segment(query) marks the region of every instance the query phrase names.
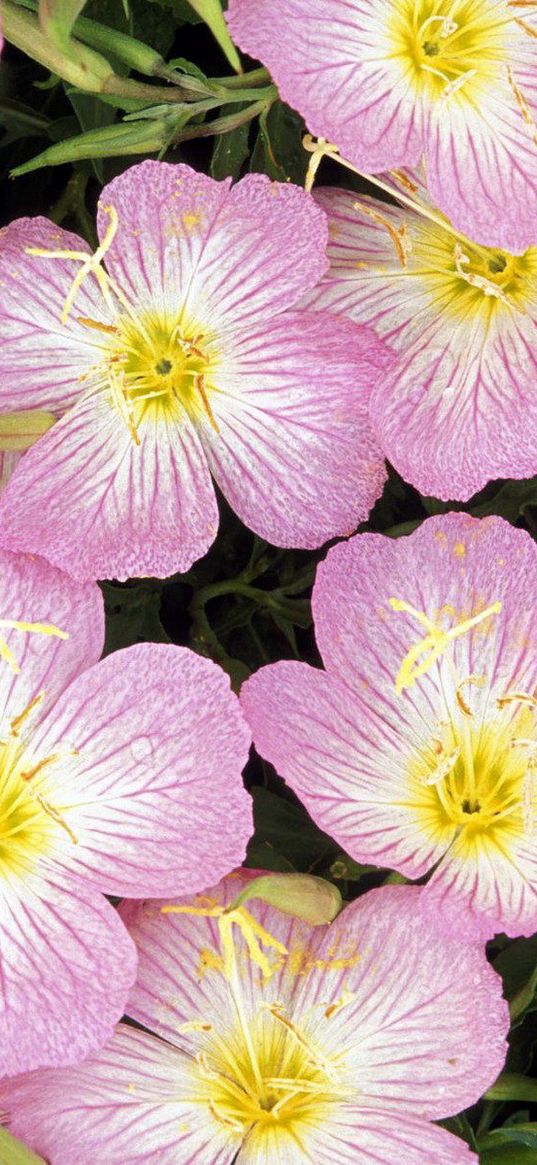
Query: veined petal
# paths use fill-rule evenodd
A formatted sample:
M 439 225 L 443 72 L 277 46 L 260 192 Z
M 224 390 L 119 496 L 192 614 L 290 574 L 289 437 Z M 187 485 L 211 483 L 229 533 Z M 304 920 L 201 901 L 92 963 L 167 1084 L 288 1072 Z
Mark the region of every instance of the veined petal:
M 533 390 L 537 361 L 535 322 L 537 299 L 534 265 L 531 255 L 518 261 L 491 251 L 480 257 L 473 245 L 457 239 L 446 221 L 446 229 L 407 209 L 390 207 L 371 198 L 357 198 L 348 192 L 324 189 L 315 196 L 330 218 L 329 272 L 304 302 L 311 310 L 343 313 L 358 323 L 369 323 L 399 354 L 395 367 L 374 385 L 370 403 L 372 425 L 387 456 L 404 477 L 425 493 L 444 498 L 468 498 L 494 477 L 530 477 L 537 467 L 533 434 L 537 428 L 537 410 Z M 501 302 L 493 293 L 503 294 L 502 288 L 480 277 L 485 290 L 473 289 L 471 281 L 495 259 L 513 266 L 514 275 Z M 456 246 L 462 248 L 461 276 L 456 276 Z M 439 213 L 424 205 L 425 216 L 430 209 L 439 223 Z
M 116 912 L 100 895 L 90 894 L 77 882 L 71 880 L 69 887 L 44 870 L 41 876 L 28 875 L 23 882 L 14 883 L 3 876 L 0 888 L 0 919 L 2 939 L 0 950 L 1 991 L 0 996 L 0 1072 L 12 1075 L 39 1067 L 78 1063 L 107 1039 L 124 1011 L 127 995 L 136 974 L 136 955 L 134 946 Z
M 345 908 L 325 932 L 317 948 L 315 963 L 303 978 L 293 1015 L 299 1027 L 305 1022 L 325 1054 L 342 1072 L 363 1105 L 434 1119 L 445 1117 L 476 1102 L 501 1071 L 506 1056 L 509 1021 L 508 1007 L 502 996 L 502 981 L 487 962 L 483 949 L 476 945 L 450 941 L 428 928 L 419 887 L 389 887 L 369 892 Z
M 0 1085 L 0 1106 L 7 1114 L 10 1129 L 56 1165 L 106 1165 L 177 1165 L 179 1161 L 192 1165 L 230 1165 L 241 1138 L 215 1120 L 206 1106 L 201 1107 L 192 1096 L 192 1072 L 187 1056 L 149 1034 L 119 1024 L 114 1036 L 102 1049 L 75 1069 L 31 1073 Z
M 273 1130 L 267 1135 L 256 1129 L 247 1139 L 237 1158 L 237 1165 L 332 1165 L 336 1161 L 342 1165 L 393 1165 L 397 1161 L 409 1165 L 468 1165 L 479 1160 L 463 1141 L 444 1130 L 406 1113 L 370 1110 L 359 1104 L 348 1103 L 337 1107 L 325 1118 L 314 1123 L 301 1135 L 294 1137 L 292 1131 L 283 1129 Z
M 517 99 L 516 69 L 510 86 L 506 68 L 501 70 L 494 86 L 484 85 L 471 103 L 448 100 L 431 111 L 427 133 L 427 162 L 428 186 L 434 201 L 450 218 L 455 228 L 480 243 L 519 253 L 537 241 L 535 222 L 537 211 L 537 127 L 526 120 L 523 113 L 524 94 L 520 91 Z
M 102 394 L 82 401 L 29 450 L 13 475 L 0 500 L 0 541 L 11 548 L 41 553 L 76 578 L 87 579 L 152 575 L 163 577 L 187 568 L 208 549 L 216 534 L 219 514 L 201 443 L 185 413 L 178 420 L 152 416 L 140 431 L 140 445 L 136 444 L 116 406 Z
M 485 941 L 499 931 L 514 936 L 534 934 L 537 927 L 537 863 L 534 838 L 531 834 L 524 840 L 514 837 L 510 846 L 506 837 L 492 835 L 476 838 L 472 848 L 460 841 L 456 842 L 436 870 L 431 880 L 423 890 L 423 902 L 430 924 L 458 937 Z
M 8 732 L 9 720 L 21 715 L 35 697 L 44 692 L 29 721 L 34 725 L 50 708 L 59 695 L 82 670 L 99 659 L 104 641 L 104 605 L 101 593 L 96 584 L 79 584 L 40 558 L 0 550 L 1 589 L 0 594 L 0 619 L 48 625 L 63 633 L 61 638 L 57 635 L 0 626 L 0 637 L 8 646 L 20 670 L 17 675 L 5 660 L 0 660 L 0 719 L 3 733 Z
M 415 747 L 422 746 L 427 713 L 433 719 L 434 703 L 427 705 L 421 714 L 408 702 L 397 701 L 376 689 L 357 693 L 333 677 L 301 663 L 282 662 L 259 669 L 241 688 L 241 702 L 260 754 L 270 761 L 303 802 L 315 821 L 357 860 L 399 869 L 412 879 L 423 876 L 441 858 L 454 835 L 453 826 L 440 831 L 427 811 L 427 798 L 409 790 L 407 773 Z M 416 809 L 421 810 L 418 824 Z
M 278 0 L 270 6 L 263 0 L 230 0 L 227 19 L 234 40 L 244 50 L 267 65 L 278 86 L 282 98 L 302 113 L 311 132 L 336 144 L 343 155 L 360 168 L 370 172 L 417 162 L 422 151 L 422 110 L 416 105 L 411 76 L 388 58 L 389 48 L 382 27 L 386 6 L 384 0 L 330 0 L 330 5 L 309 3 L 305 0 Z
M 78 317 L 85 317 L 105 324 L 110 322 L 110 314 L 93 277 L 86 278 L 77 295 L 76 307 L 64 325 L 61 320 L 65 299 L 81 264 L 73 259 L 47 258 L 28 253 L 29 248 L 53 251 L 72 251 L 91 254 L 85 241 L 43 218 L 17 220 L 4 228 L 0 235 L 0 277 L 2 289 L 0 312 L 0 411 L 13 412 L 23 409 L 47 409 L 59 415 L 76 402 L 84 391 L 83 375 L 101 358 L 101 349 L 95 338 L 97 334 L 78 321 Z
M 187 166 L 148 161 L 132 167 L 105 187 L 100 203 L 99 226 L 102 236 L 110 222 L 106 207 L 113 207 L 118 217 L 118 233 L 107 254 L 107 266 L 133 304 L 156 308 L 173 318 L 179 313 L 199 326 L 200 330 L 215 334 L 258 323 L 293 305 L 307 289 L 314 285 L 326 267 L 326 222 L 311 196 L 295 186 L 270 182 L 265 175 L 250 174 L 230 189 L 229 179 L 219 183 Z
M 248 330 L 227 354 L 221 370 L 215 377 L 211 400 L 219 429 L 218 434 L 205 425 L 202 438 L 214 477 L 239 517 L 264 538 L 276 545 L 314 547 L 333 535 L 349 533 L 365 517 L 380 494 L 386 476 L 382 456 L 372 436 L 367 413 L 370 388 L 390 362 L 390 354 L 372 332 L 331 316 L 289 312 L 255 330 Z M 323 480 L 323 500 L 319 505 L 319 483 Z
M 536 578 L 535 547 L 527 535 L 496 516 L 479 521 L 460 512 L 427 519 L 410 537 L 392 540 L 366 533 L 332 548 L 318 570 L 313 593 L 313 606 L 317 641 L 327 672 L 336 674 L 354 690 L 364 691 L 364 682 L 380 692 L 395 693 L 395 676 L 409 648 L 424 634 L 412 616 L 391 610 L 390 597 L 401 598 L 429 615 L 453 609 L 456 618 L 482 603 L 482 609 L 497 600 L 502 603 L 501 618 L 493 633 L 478 632 L 453 641 L 454 662 L 463 677 L 479 672 L 490 676 L 500 695 L 510 689 L 532 692 L 537 683 L 537 662 L 526 646 L 533 638 Z M 424 692 L 433 680 L 431 672 L 421 678 Z M 410 700 L 415 686 L 405 693 Z
M 76 749 L 78 754 L 51 767 L 46 794 L 70 828 L 76 843 L 65 829 L 59 831 L 53 860 L 108 893 L 135 896 L 189 891 L 199 880 L 195 870 L 203 867 L 205 876 L 217 878 L 242 860 L 251 829 L 251 799 L 242 786 L 241 773 L 248 756 L 250 735 L 226 675 L 212 662 L 184 648 L 159 644 L 141 644 L 114 653 L 90 670 L 58 700 L 53 715 L 31 741 L 36 759 L 59 751 L 62 743 Z M 226 814 L 226 828 L 222 830 L 222 804 Z

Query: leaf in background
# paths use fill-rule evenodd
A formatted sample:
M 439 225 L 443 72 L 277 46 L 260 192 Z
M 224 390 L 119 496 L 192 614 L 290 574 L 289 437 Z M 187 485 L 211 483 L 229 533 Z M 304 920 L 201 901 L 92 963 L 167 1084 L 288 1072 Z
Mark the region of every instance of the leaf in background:
M 11 171 L 11 177 L 17 177 L 41 168 L 80 160 L 159 153 L 168 147 L 170 140 L 170 124 L 168 119 L 163 118 L 158 121 L 151 119 L 102 127 L 60 142 L 50 147 L 32 159 Z
M 44 33 L 62 50 L 69 50 L 72 27 L 77 17 L 84 7 L 86 0 L 39 0 L 38 11 L 40 25 Z
M 537 1103 L 537 1080 L 531 1078 L 519 1073 L 503 1072 L 492 1087 L 487 1090 L 485 1096 L 486 1100 L 511 1101 Z
M 535 1165 L 537 1148 L 537 1123 L 518 1123 L 491 1130 L 478 1141 L 481 1165 Z
M 232 41 L 224 19 L 220 0 L 188 0 L 191 6 L 202 20 L 206 23 L 218 44 L 232 68 L 238 73 L 242 73 L 242 68 L 239 55 L 235 46 Z
M 236 181 L 240 176 L 242 168 L 249 155 L 249 144 L 250 124 L 246 123 L 227 133 L 223 134 L 215 139 L 210 167 L 211 176 L 218 181 L 227 177 L 231 177 Z M 244 107 L 239 105 L 239 109 Z
M 250 170 L 264 172 L 275 180 L 284 182 L 289 181 L 303 186 L 306 173 L 308 157 L 302 147 L 302 137 L 306 127 L 300 116 L 279 100 L 273 102 L 266 114 L 260 116 L 258 135 L 252 154 Z
M 246 865 L 252 868 L 260 868 L 260 860 L 267 847 L 278 858 L 279 864 L 270 868 L 277 869 L 292 869 L 305 873 L 321 863 L 328 868 L 340 851 L 335 842 L 319 829 L 301 806 L 280 796 L 261 786 L 251 788 L 254 806 L 254 834 L 248 846 Z
M 83 93 L 79 90 L 69 86 L 65 86 L 67 95 L 76 115 L 82 130 L 88 132 L 112 125 L 115 121 L 116 111 L 111 105 L 104 103 L 92 95 Z M 101 160 L 94 158 L 92 164 L 99 183 L 104 184 L 104 173 Z
M 494 962 L 494 969 L 502 976 L 504 987 L 504 994 L 509 1002 L 512 1020 L 520 1019 L 529 1008 L 537 1005 L 537 935 L 530 938 L 522 938 L 510 943 L 497 957 Z
M 526 1147 L 515 1143 L 507 1143 L 491 1147 L 481 1151 L 479 1157 L 480 1165 L 536 1165 L 536 1160 L 535 1149 Z
M 4 127 L 5 131 L 0 141 L 0 146 L 4 148 L 13 142 L 28 137 L 47 137 L 51 123 L 49 118 L 42 115 L 30 106 L 13 99 L 5 98 L 0 103 L 0 125 Z
M 480 518 L 490 515 L 498 515 L 513 523 L 523 516 L 526 510 L 533 506 L 537 506 L 537 477 L 526 480 L 505 482 L 491 498 L 470 507 L 470 513 Z
M 473 1129 L 468 1119 L 463 1113 L 453 1117 L 444 1119 L 438 1122 L 445 1129 L 466 1142 L 472 1149 L 476 1149 L 477 1145 Z
M 171 642 L 160 621 L 160 607 L 163 583 L 159 580 L 144 580 L 123 586 L 107 582 L 101 584 L 105 601 L 106 623 L 106 635 L 104 655 L 139 642 Z

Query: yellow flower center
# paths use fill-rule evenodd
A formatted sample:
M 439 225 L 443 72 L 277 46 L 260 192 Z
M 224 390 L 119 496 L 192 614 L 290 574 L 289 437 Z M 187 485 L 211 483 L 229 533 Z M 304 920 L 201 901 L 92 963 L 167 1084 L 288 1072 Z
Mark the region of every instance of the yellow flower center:
M 94 276 L 108 308 L 114 318 L 114 324 L 105 324 L 87 317 L 77 316 L 78 322 L 106 337 L 100 345 L 103 357 L 84 377 L 92 388 L 105 390 L 136 444 L 140 444 L 139 426 L 148 419 L 179 420 L 184 413 L 196 420 L 203 416 L 217 433 L 218 428 L 209 399 L 214 387 L 208 380 L 216 364 L 212 337 L 202 333 L 193 321 L 185 320 L 182 310 L 172 319 L 167 312 L 140 310 L 131 305 L 118 285 L 102 264 L 116 234 L 119 223 L 115 207 L 104 208 L 110 220 L 104 239 L 93 255 L 75 251 L 50 251 L 39 248 L 27 248 L 28 253 L 44 258 L 76 260 L 81 265 L 66 296 L 62 313 L 62 322 L 66 323 L 83 280 L 90 275 Z
M 449 654 L 454 641 L 469 634 L 491 634 L 493 616 L 500 615 L 502 603 L 496 602 L 447 629 L 403 600 L 390 599 L 392 609 L 412 615 L 426 631 L 426 635 L 410 648 L 394 681 L 398 695 L 411 687 L 435 665 L 441 667 L 439 677 L 442 705 L 425 747 L 414 752 L 409 767 L 410 806 L 428 832 L 438 839 L 455 828 L 469 849 L 484 838 L 502 848 L 511 837 L 527 836 L 533 832 L 536 805 L 537 741 L 536 721 L 537 701 L 534 696 L 523 692 L 508 692 L 494 701 L 487 695 L 484 702 L 484 715 L 475 714 L 473 689 L 487 689 L 486 676 L 472 675 L 460 679 Z
M 29 756 L 27 747 L 19 740 L 20 729 L 41 702 L 44 693 L 40 693 L 11 723 L 6 738 L 0 741 L 0 877 L 22 876 L 32 870 L 41 856 L 51 848 L 60 830 L 66 833 L 72 843 L 76 845 L 77 839 L 64 816 L 51 802 L 48 789 L 50 767 L 68 755 L 73 755 L 72 751 L 51 754 L 36 762 Z
M 243 907 L 221 907 L 201 898 L 207 905 L 195 907 L 164 907 L 162 912 L 198 915 L 217 919 L 221 952 L 205 950 L 200 951 L 200 974 L 209 969 L 225 976 L 230 992 L 230 1024 L 226 1032 L 216 1032 L 211 1023 L 197 1020 L 186 1023 L 180 1030 L 194 1030 L 200 1033 L 203 1045 L 194 1062 L 193 1085 L 196 1100 L 206 1103 L 215 1120 L 244 1137 L 272 1136 L 279 1130 L 293 1130 L 298 1136 L 310 1122 L 323 1120 L 324 1112 L 347 1096 L 342 1069 L 342 1056 L 324 1055 L 317 1035 L 294 1023 L 282 1002 L 262 1002 L 263 985 L 285 965 L 289 952 Z M 260 975 L 260 1001 L 251 1009 L 241 983 L 245 960 L 254 964 L 246 973 Z M 345 1000 L 329 1009 L 323 1004 L 325 1018 L 345 1004 Z M 331 959 L 326 962 L 312 960 L 311 966 L 331 967 Z M 344 961 L 346 967 L 357 961 L 355 956 Z M 242 943 L 236 942 L 236 930 L 241 934 Z
M 396 5 L 390 5 L 389 30 L 390 56 L 400 62 L 420 93 L 430 99 L 451 96 L 460 90 L 469 100 L 479 80 L 496 80 L 500 66 L 508 66 L 509 30 L 515 30 L 514 17 L 507 4 L 496 0 L 403 0 Z

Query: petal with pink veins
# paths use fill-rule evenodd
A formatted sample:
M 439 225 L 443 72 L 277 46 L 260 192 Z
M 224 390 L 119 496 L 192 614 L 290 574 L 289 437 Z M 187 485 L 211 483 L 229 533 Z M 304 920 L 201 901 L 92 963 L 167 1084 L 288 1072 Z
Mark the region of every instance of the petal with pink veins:
M 250 734 L 224 672 L 211 661 L 175 645 L 141 644 L 117 651 L 90 670 L 59 699 L 52 715 L 31 738 L 35 761 L 69 747 L 78 753 L 49 769 L 47 795 L 70 828 L 76 843 L 65 829 L 60 830 L 52 859 L 101 891 L 121 895 L 138 896 L 189 891 L 197 881 L 196 869 L 203 869 L 204 877 L 217 878 L 242 861 L 252 829 L 251 801 L 241 782 L 241 773 L 248 756 Z M 227 825 L 222 830 L 222 805 Z
M 391 353 L 370 329 L 360 328 L 341 319 L 303 312 L 290 312 L 245 333 L 227 350 L 224 366 L 214 377 L 214 392 L 210 395 L 219 432 L 205 426 L 202 437 L 213 475 L 230 504 L 245 523 L 274 545 L 314 547 L 337 534 L 349 534 L 367 515 L 382 491 L 386 470 L 368 420 L 368 401 L 373 384 L 391 364 Z M 322 506 L 319 502 L 319 481 L 323 482 Z
M 11 1076 L 38 1067 L 79 1063 L 110 1036 L 125 1007 L 127 996 L 136 975 L 136 955 L 135 948 L 115 910 L 101 896 L 87 893 L 80 882 L 59 880 L 44 866 L 39 874 L 28 874 L 22 881 L 3 878 L 0 890 L 0 915 L 2 939 L 0 949 L 0 977 L 2 989 L 2 1007 L 0 1017 L 0 1072 Z
M 135 576 L 165 576 L 188 569 L 194 560 L 202 556 L 214 540 L 218 524 L 217 503 L 199 438 L 184 412 L 179 421 L 156 416 L 143 423 L 138 446 L 113 402 L 101 394 L 82 401 L 27 452 L 4 491 L 0 508 L 0 541 L 10 548 L 40 553 L 78 579 L 114 577 L 123 580 Z

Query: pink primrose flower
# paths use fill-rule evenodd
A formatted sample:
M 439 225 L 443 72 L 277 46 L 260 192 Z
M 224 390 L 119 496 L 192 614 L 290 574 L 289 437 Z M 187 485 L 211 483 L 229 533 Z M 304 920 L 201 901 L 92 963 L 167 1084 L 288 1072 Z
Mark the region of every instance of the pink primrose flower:
M 98 218 L 101 244 L 93 257 L 82 241 L 42 218 L 15 221 L 0 234 L 1 306 L 0 408 L 8 414 L 36 410 L 62 417 L 24 454 L 1 498 L 0 542 L 11 549 L 37 552 L 78 579 L 162 575 L 185 570 L 208 549 L 217 532 L 218 512 L 211 474 L 241 519 L 272 544 L 315 548 L 330 537 L 352 531 L 380 494 L 385 477 L 384 462 L 367 417 L 371 387 L 391 358 L 374 332 L 340 319 L 294 309 L 326 270 L 326 215 L 300 188 L 270 182 L 265 176 L 249 175 L 232 188 L 184 166 L 147 161 L 128 170 L 104 188 Z
M 386 454 L 402 475 L 423 493 L 443 498 L 468 498 L 490 480 L 501 476 L 524 478 L 537 473 L 537 247 L 531 247 L 521 256 L 481 246 L 455 232 L 448 221 L 427 202 L 418 180 L 401 173 L 395 193 L 411 206 L 395 207 L 337 189 L 320 189 L 315 196 L 330 218 L 330 270 L 304 301 L 307 308 L 344 313 L 357 322 L 371 323 L 399 354 L 395 368 L 379 381 L 371 397 L 372 425 Z
M 362 172 L 372 173 L 425 161 L 431 197 L 461 230 L 483 243 L 521 252 L 537 240 L 537 73 L 535 67 L 536 10 L 522 0 L 229 0 L 229 29 L 242 49 L 267 64 L 284 100 L 302 113 L 312 133 L 330 141 Z
M 496 517 L 481 521 L 454 513 L 427 520 L 410 536 L 394 540 L 372 534 L 362 534 L 332 549 L 318 571 L 313 598 L 316 635 L 326 671 L 301 663 L 283 662 L 260 669 L 243 687 L 240 697 L 260 753 L 271 761 L 303 801 L 312 817 L 356 859 L 396 869 L 412 880 L 433 873 L 422 893 L 423 905 L 442 928 L 453 928 L 458 935 L 486 938 L 501 930 L 511 935 L 531 934 L 537 929 L 537 741 L 536 726 L 537 651 L 535 623 L 537 576 L 537 548 L 528 535 Z
M 214 663 L 180 647 L 144 643 L 117 652 L 98 663 L 103 643 L 103 599 L 96 584 L 78 584 L 41 559 L 0 551 L 1 585 L 0 620 L 0 1075 L 77 1062 L 104 1043 L 121 1015 L 136 972 L 136 951 L 117 913 L 101 894 L 132 895 L 189 892 L 201 883 L 208 869 L 217 877 L 242 858 L 250 830 L 250 800 L 239 779 L 251 738 L 226 676 Z
M 248 875 L 232 875 L 203 895 L 176 902 L 179 913 L 162 914 L 162 902 L 128 903 L 121 910 L 139 953 L 139 972 L 127 1013 L 149 1031 L 119 1025 L 113 1038 L 81 1067 L 32 1073 L 0 1085 L 0 1104 L 14 1132 L 55 1165 L 146 1165 L 152 1161 L 165 1165 L 320 1165 L 395 1165 L 470 1165 L 478 1159 L 465 1143 L 431 1122 L 471 1105 L 495 1079 L 504 1062 L 509 1021 L 499 979 L 477 946 L 453 944 L 425 934 L 417 888 L 392 887 L 370 892 L 345 909 L 330 927 L 312 928 L 256 901 L 223 913 L 236 898 Z

